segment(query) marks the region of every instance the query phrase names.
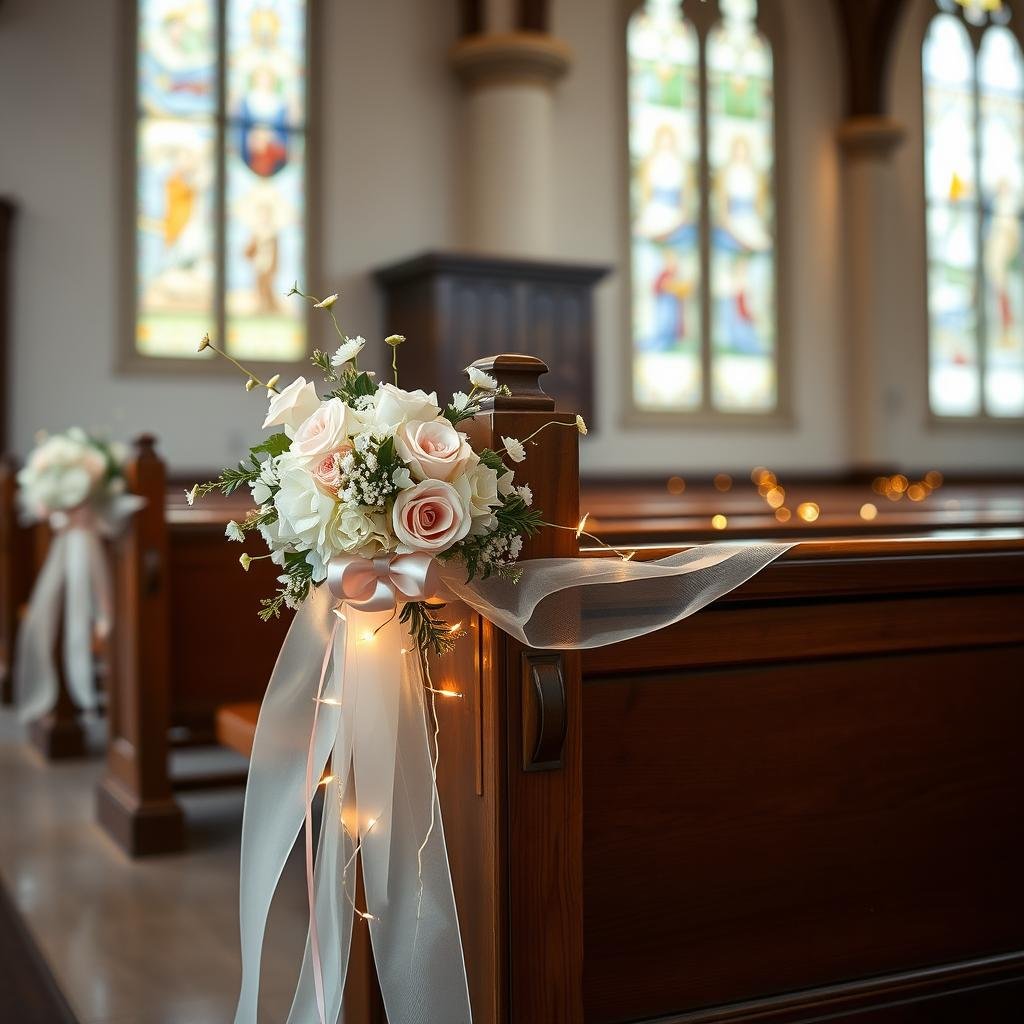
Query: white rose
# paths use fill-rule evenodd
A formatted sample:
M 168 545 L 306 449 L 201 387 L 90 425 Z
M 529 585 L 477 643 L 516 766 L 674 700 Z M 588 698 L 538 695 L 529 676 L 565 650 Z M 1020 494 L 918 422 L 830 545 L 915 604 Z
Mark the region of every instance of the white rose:
M 496 471 L 482 464 L 478 464 L 473 472 L 464 477 L 467 491 L 467 500 L 473 519 L 471 533 L 477 536 L 489 532 L 496 526 L 496 518 L 493 513 L 493 509 L 500 504 L 502 500 L 498 493 L 498 479 Z
M 292 437 L 296 428 L 316 412 L 320 405 L 313 381 L 307 382 L 301 375 L 281 392 L 271 397 L 267 416 L 263 424 L 264 429 L 274 426 L 282 426 L 288 436 Z
M 436 392 L 426 393 L 421 390 L 409 392 L 389 383 L 384 383 L 374 395 L 375 415 L 375 422 L 392 429 L 404 422 L 411 420 L 427 421 L 437 419 L 440 415 Z
M 426 422 L 410 420 L 399 426 L 395 433 L 395 449 L 400 458 L 408 464 L 413 475 L 419 479 L 436 479 L 449 481 L 472 468 L 478 460 L 465 435 L 459 432 L 447 419 L 441 418 Z
M 392 518 L 395 533 L 400 542 L 399 552 L 418 551 L 439 552 L 448 549 L 468 534 L 472 521 L 468 506 L 459 490 L 447 482 L 435 480 L 425 480 L 411 488 L 401 491 L 395 499 Z
M 348 407 L 340 398 L 333 398 L 324 403 L 295 430 L 289 455 L 305 462 L 320 462 L 328 453 L 337 451 L 344 447 L 351 429 L 354 424 Z
M 339 552 L 356 553 L 364 557 L 373 557 L 388 549 L 390 540 L 385 516 L 380 513 L 371 513 L 358 506 L 340 505 L 337 510 L 329 527 L 326 546 L 319 552 L 326 562 Z
M 508 470 L 499 477 L 497 482 L 498 492 L 502 497 L 506 497 L 511 494 L 514 489 L 514 471 Z
M 293 544 L 300 548 L 316 548 L 324 543 L 327 530 L 335 509 L 336 501 L 320 489 L 306 467 L 300 461 L 284 456 L 279 466 L 280 488 L 274 500 L 279 516 L 277 533 L 279 540 L 285 544 Z

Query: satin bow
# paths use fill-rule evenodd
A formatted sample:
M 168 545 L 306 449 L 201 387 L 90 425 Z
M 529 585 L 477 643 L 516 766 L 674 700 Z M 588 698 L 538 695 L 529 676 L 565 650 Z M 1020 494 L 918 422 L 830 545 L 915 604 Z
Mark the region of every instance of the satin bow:
M 434 558 L 424 552 L 382 556 L 370 559 L 352 555 L 336 557 L 329 562 L 327 580 L 329 589 L 335 597 L 353 607 L 365 612 L 386 612 L 394 610 L 400 599 L 404 601 L 425 601 L 437 595 L 440 584 L 438 567 Z

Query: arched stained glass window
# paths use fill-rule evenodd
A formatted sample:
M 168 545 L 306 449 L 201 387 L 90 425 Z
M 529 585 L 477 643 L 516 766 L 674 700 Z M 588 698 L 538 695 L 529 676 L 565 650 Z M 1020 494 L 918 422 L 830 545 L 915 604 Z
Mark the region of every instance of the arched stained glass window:
M 931 412 L 942 417 L 1024 417 L 1024 266 L 1021 259 L 1021 227 L 1024 214 L 1024 59 L 1017 39 L 1008 27 L 996 23 L 984 29 L 977 49 L 965 24 L 954 14 L 940 12 L 930 24 L 922 52 L 925 113 L 925 174 L 927 207 L 929 344 L 929 391 Z
M 756 27 L 757 0 L 717 0 L 719 19 L 704 35 L 686 18 L 681 0 L 649 0 L 632 15 L 628 28 L 633 340 L 633 406 L 642 412 L 766 413 L 777 407 L 773 64 L 771 47 Z
M 294 281 L 306 279 L 306 208 L 307 6 L 305 0 L 137 0 L 137 122 L 135 156 L 135 290 L 134 351 L 142 357 L 201 359 L 197 342 L 207 330 L 236 358 L 282 362 L 298 360 L 307 354 L 306 312 L 298 300 L 284 296 Z

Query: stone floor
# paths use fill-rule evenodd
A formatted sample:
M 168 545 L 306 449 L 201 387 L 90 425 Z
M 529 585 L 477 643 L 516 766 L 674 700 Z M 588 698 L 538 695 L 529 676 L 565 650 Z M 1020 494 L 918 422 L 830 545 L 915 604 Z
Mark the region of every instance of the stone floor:
M 80 1024 L 224 1024 L 232 1019 L 239 975 L 237 904 L 239 839 L 243 796 L 241 789 L 184 794 L 181 798 L 189 828 L 188 849 L 185 854 L 130 861 L 94 823 L 94 790 L 103 765 L 100 754 L 75 763 L 47 764 L 22 741 L 20 728 L 9 711 L 0 711 L 0 878 L 46 960 Z M 306 930 L 305 892 L 301 861 L 294 856 L 285 873 L 272 914 L 264 954 L 262 1021 L 282 1022 L 287 1016 Z M 184 770 L 205 770 L 212 759 L 224 760 L 226 768 L 239 768 L 232 754 L 191 752 L 177 755 Z M 2 1006 L 1 1019 L 16 1022 L 16 1007 Z

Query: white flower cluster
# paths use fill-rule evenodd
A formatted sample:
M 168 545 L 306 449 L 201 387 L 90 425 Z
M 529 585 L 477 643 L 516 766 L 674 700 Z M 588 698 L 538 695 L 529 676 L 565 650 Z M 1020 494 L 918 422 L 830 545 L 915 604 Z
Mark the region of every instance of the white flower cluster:
M 405 390 L 383 383 L 370 395 L 361 395 L 348 402 L 337 396 L 321 400 L 311 383 L 301 377 L 272 398 L 264 427 L 277 427 L 288 437 L 288 451 L 264 461 L 250 487 L 256 504 L 272 513 L 260 530 L 277 564 L 285 565 L 287 552 L 304 552 L 315 583 L 325 578 L 328 561 L 342 553 L 373 557 L 382 553 L 418 551 L 442 554 L 469 537 L 478 539 L 477 548 L 498 526 L 496 511 L 515 493 L 510 470 L 500 475 L 482 462 L 465 435 L 443 416 L 435 393 Z M 506 565 L 516 557 L 521 541 L 506 530 L 486 550 L 494 565 Z M 360 349 L 362 339 L 353 339 L 338 351 L 334 365 L 346 364 Z M 475 370 L 474 389 L 497 387 L 492 378 Z M 527 487 L 517 491 L 528 504 L 532 498 Z M 461 393 L 454 402 L 469 402 Z
M 72 510 L 90 503 L 100 503 L 124 491 L 123 467 L 128 455 L 124 447 L 117 444 L 106 444 L 91 437 L 79 428 L 72 428 L 66 432 L 44 437 L 28 457 L 24 466 L 18 473 L 19 497 L 24 513 L 31 519 L 43 519 L 55 512 Z

